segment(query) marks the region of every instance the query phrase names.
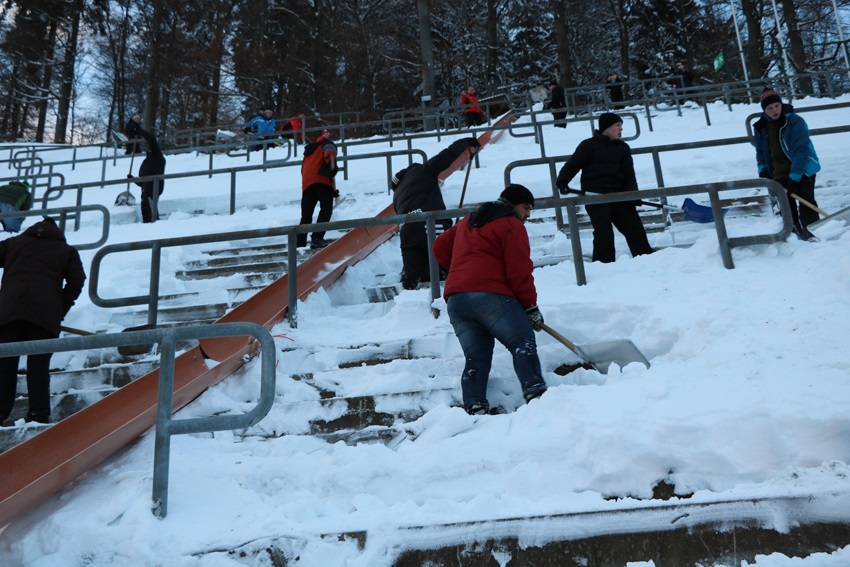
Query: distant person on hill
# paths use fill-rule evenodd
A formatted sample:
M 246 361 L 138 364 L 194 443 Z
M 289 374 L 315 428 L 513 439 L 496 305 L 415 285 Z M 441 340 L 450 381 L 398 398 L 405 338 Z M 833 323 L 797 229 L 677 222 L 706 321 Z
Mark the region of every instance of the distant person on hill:
M 552 111 L 552 115 L 555 122 L 554 127 L 566 128 L 566 122 L 563 122 L 566 116 L 566 106 L 565 91 L 559 84 L 557 80 L 552 80 L 549 86 L 551 97 L 548 103 L 548 109 Z
M 326 129 L 316 141 L 306 145 L 304 150 L 301 170 L 302 174 L 301 225 L 311 224 L 316 205 L 320 206 L 317 223 L 330 222 L 333 210 L 334 198 L 339 196 L 339 192 L 336 188 L 335 179 L 338 169 L 336 160 L 337 154 L 337 149 L 331 138 L 331 133 Z M 324 240 L 325 232 L 313 232 L 310 244 L 311 249 L 320 249 L 326 247 L 328 243 Z M 297 237 L 297 246 L 302 247 L 307 245 L 307 233 L 299 233 Z
M 141 210 L 143 223 L 151 223 L 159 220 L 158 209 L 158 200 L 164 189 L 164 180 L 134 181 L 141 189 Z M 139 169 L 138 177 L 144 177 L 164 174 L 166 161 L 156 137 L 140 127 L 139 132 L 149 145 L 149 149 Z M 130 173 L 128 179 L 135 179 Z
M 130 141 L 127 144 L 125 154 L 135 154 L 138 150 L 138 144 L 137 139 L 140 134 L 141 115 L 135 115 L 125 125 L 124 133 Z
M 486 122 L 486 113 L 480 108 L 478 99 L 475 94 L 475 90 L 473 86 L 469 86 L 467 92 L 463 93 L 461 97 L 461 104 L 464 109 L 465 123 L 467 127 L 472 127 L 482 125 Z
M 562 195 L 571 192 L 568 184 L 581 169 L 581 194 L 612 193 L 638 190 L 630 146 L 621 140 L 622 130 L 622 119 L 614 113 L 603 113 L 599 118 L 599 127 L 594 136 L 581 142 L 561 170 L 557 179 L 557 185 Z M 613 226 L 626 238 L 630 250 L 633 256 L 653 253 L 634 202 L 616 202 L 604 204 L 586 205 L 586 210 L 593 228 L 593 251 L 592 260 L 606 263 L 615 261 L 615 246 Z
M 773 88 L 765 87 L 760 96 L 760 105 L 764 113 L 754 125 L 756 156 L 759 177 L 775 180 L 787 190 L 794 228 L 794 232 L 800 239 L 810 240 L 816 237 L 806 227 L 819 219 L 818 213 L 809 207 L 793 198 L 792 193 L 817 207 L 814 193 L 816 174 L 820 169 L 819 160 L 812 143 L 807 124 L 794 110 L 790 104 L 783 104 L 779 95 Z
M 397 214 L 404 214 L 442 210 L 446 209 L 440 188 L 439 175 L 467 150 L 470 154 L 470 159 L 480 146 L 480 142 L 474 136 L 456 141 L 423 164 L 415 163 L 395 174 L 392 180 L 393 204 Z M 430 281 L 428 241 L 425 222 L 404 223 L 400 230 L 400 239 L 403 267 L 401 275 L 401 282 L 404 289 L 415 289 L 419 283 Z M 447 219 L 441 222 L 443 229 L 451 227 L 451 221 Z
M 67 244 L 63 233 L 52 219 L 46 217 L 43 221 L 34 224 L 20 235 L 0 242 L 0 265 L 3 269 L 2 283 L 0 283 L 0 343 L 8 343 L 55 338 L 59 336 L 61 323 L 81 293 L 86 276 L 77 249 Z M 52 353 L 27 355 L 27 371 L 26 375 L 29 407 L 25 420 L 48 424 L 51 412 L 49 367 Z M 0 421 L 8 420 L 14 405 L 17 388 L 19 357 L 0 358 Z
M 608 92 L 609 98 L 612 104 L 612 108 L 617 109 L 622 108 L 624 99 L 623 89 L 622 80 L 616 72 L 612 72 L 607 78 L 606 89 Z
M 686 68 L 683 63 L 678 63 L 676 69 L 677 76 L 673 80 L 673 85 L 679 100 L 679 105 L 684 104 L 685 101 L 684 96 L 693 85 L 694 77 L 692 72 Z
M 262 114 L 254 117 L 247 122 L 242 130 L 246 133 L 254 133 L 253 139 L 260 143 L 249 146 L 249 151 L 260 151 L 267 144 L 266 140 L 271 139 L 276 137 L 275 131 L 276 123 L 271 109 L 265 109 Z
M 26 181 L 12 181 L 0 188 L 0 213 L 23 211 L 27 211 L 31 209 L 33 202 L 32 196 L 29 185 Z M 22 217 L 11 217 L 0 219 L 4 231 L 12 233 L 19 232 L 24 218 Z
M 525 401 L 529 402 L 543 394 L 547 390 L 541 369 L 534 332 L 542 329 L 543 318 L 538 307 L 528 235 L 524 226 L 534 206 L 534 197 L 528 189 L 518 184 L 511 184 L 501 194 L 497 201 L 483 204 L 474 212 L 437 238 L 432 248 L 436 262 L 448 270 L 444 293 L 449 317 L 466 359 L 461 381 L 464 408 L 470 415 L 489 414 L 487 390 L 495 340 L 503 344 L 513 356 L 513 366 L 521 385 Z

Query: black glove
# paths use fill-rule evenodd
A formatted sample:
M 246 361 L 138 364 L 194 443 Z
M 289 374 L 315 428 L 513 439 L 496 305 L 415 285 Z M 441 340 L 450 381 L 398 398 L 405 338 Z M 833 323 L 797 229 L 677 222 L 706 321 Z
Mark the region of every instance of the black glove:
M 333 193 L 333 197 L 335 198 L 339 198 L 340 197 L 340 193 L 338 189 L 335 189 Z
M 469 140 L 469 147 L 477 150 L 481 147 L 481 143 L 479 141 L 476 137 L 471 137 Z
M 252 131 L 248 128 L 246 127 L 242 129 L 243 133 L 248 134 Z
M 763 170 L 759 171 L 759 177 L 761 178 L 765 178 L 769 179 L 772 177 L 767 169 L 761 169 Z
M 792 179 L 789 179 L 787 189 L 790 193 L 794 194 L 799 195 L 800 182 L 799 184 L 799 182 Z
M 526 309 L 526 312 L 528 319 L 531 324 L 533 329 L 536 331 L 542 330 L 542 326 L 544 323 L 544 319 L 539 309 L 536 305 Z
M 127 179 L 132 179 L 135 177 L 131 174 L 128 174 L 127 177 Z
M 562 181 L 558 181 L 557 184 L 559 191 L 562 195 L 567 195 L 570 191 L 570 187 L 569 189 L 568 184 Z

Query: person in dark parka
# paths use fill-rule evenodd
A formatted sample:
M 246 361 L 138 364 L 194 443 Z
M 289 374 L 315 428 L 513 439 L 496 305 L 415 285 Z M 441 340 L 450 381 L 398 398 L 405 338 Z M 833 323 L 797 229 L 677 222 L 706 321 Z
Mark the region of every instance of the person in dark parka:
M 581 169 L 581 193 L 613 193 L 638 190 L 630 147 L 620 139 L 622 132 L 622 119 L 614 113 L 603 113 L 599 119 L 599 128 L 592 137 L 581 142 L 559 173 L 556 184 L 563 195 L 571 191 L 568 184 Z M 606 262 L 615 262 L 615 244 L 612 224 L 624 235 L 633 256 L 653 253 L 634 202 L 617 202 L 585 206 L 593 228 L 593 261 Z
M 472 155 L 481 143 L 474 137 L 458 140 L 423 164 L 413 164 L 395 174 L 392 180 L 393 204 L 397 214 L 445 210 L 446 208 L 440 189 L 440 173 L 449 168 L 454 161 L 469 149 Z M 405 223 L 401 228 L 400 237 L 403 265 L 401 282 L 404 289 L 415 289 L 419 282 L 430 282 L 429 263 L 429 253 L 425 222 Z M 447 219 L 441 222 L 443 230 L 451 226 L 451 221 Z
M 143 177 L 164 174 L 165 170 L 166 160 L 155 136 L 146 130 L 139 128 L 139 133 L 148 143 L 149 149 L 139 169 L 138 177 Z M 158 213 L 154 219 L 155 202 L 164 191 L 164 179 L 156 182 L 158 191 L 154 194 L 155 182 L 151 180 L 147 181 L 135 182 L 141 189 L 141 210 L 143 223 L 150 223 L 158 220 Z M 132 174 L 127 177 L 133 179 Z
M 0 287 L 0 343 L 7 343 L 55 338 L 59 336 L 61 323 L 82 291 L 86 277 L 78 251 L 67 243 L 63 233 L 52 219 L 46 217 L 18 236 L 0 242 L 0 267 L 4 268 Z M 51 353 L 27 356 L 27 383 L 29 407 L 25 420 L 48 423 L 50 415 L 49 369 Z M 0 421 L 7 420 L 13 408 L 16 392 L 19 357 L 0 358 Z
M 566 116 L 566 111 L 564 110 L 567 106 L 564 89 L 559 85 L 557 80 L 553 80 L 550 84 L 551 99 L 548 103 L 548 107 L 552 112 L 553 119 L 556 120 L 555 127 L 566 128 L 566 122 L 563 122 Z
M 140 136 L 141 124 L 141 115 L 135 115 L 126 123 L 124 132 L 129 141 L 127 144 L 125 154 L 134 154 L 139 150 L 138 137 Z

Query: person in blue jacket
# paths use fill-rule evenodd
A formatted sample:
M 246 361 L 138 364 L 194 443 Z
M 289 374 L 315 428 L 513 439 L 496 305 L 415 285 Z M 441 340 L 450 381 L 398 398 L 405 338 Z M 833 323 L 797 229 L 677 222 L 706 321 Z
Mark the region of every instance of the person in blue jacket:
M 270 109 L 265 109 L 263 113 L 255 116 L 246 123 L 242 131 L 246 133 L 255 133 L 254 140 L 260 142 L 249 147 L 249 151 L 258 151 L 263 149 L 263 141 L 273 138 L 277 136 L 275 132 L 276 121 L 273 117 L 273 111 Z
M 809 240 L 815 238 L 806 227 L 819 219 L 818 213 L 810 207 L 794 199 L 792 195 L 796 195 L 817 207 L 814 193 L 816 173 L 820 170 L 820 164 L 811 140 L 805 120 L 793 112 L 793 105 L 783 104 L 780 96 L 774 89 L 766 87 L 760 95 L 760 103 L 764 114 L 754 125 L 756 156 L 759 177 L 773 179 L 782 185 L 787 191 L 794 226 L 793 231 L 800 239 Z

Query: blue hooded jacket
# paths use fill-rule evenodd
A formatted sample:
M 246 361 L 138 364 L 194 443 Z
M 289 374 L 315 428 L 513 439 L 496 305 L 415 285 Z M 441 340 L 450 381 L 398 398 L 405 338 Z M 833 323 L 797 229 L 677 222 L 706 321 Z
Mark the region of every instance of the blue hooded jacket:
M 804 119 L 795 114 L 791 105 L 783 104 L 782 114 L 776 121 L 782 123 L 780 127 L 780 144 L 784 153 L 791 162 L 789 179 L 799 182 L 803 176 L 813 176 L 821 169 L 819 161 L 810 138 L 808 127 Z M 772 120 L 764 114 L 754 125 L 754 131 L 757 165 L 759 173 L 766 169 L 772 176 L 773 164 L 770 153 L 767 124 Z

